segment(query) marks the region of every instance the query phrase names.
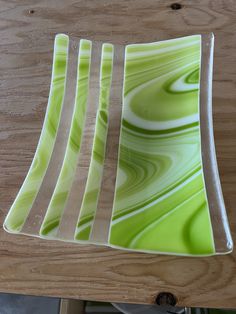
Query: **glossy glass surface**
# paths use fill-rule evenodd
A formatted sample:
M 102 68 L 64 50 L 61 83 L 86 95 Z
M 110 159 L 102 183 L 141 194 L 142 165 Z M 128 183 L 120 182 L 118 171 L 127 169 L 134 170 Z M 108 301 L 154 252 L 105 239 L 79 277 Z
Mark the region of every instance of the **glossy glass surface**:
M 219 178 L 214 147 L 211 96 L 214 35 L 196 35 L 153 43 L 133 44 L 127 46 L 73 39 L 69 41 L 68 35 L 58 34 L 55 39 L 52 79 L 48 105 L 38 146 L 31 166 L 24 182 L 4 222 L 5 231 L 71 242 L 100 244 L 130 250 L 157 253 L 200 256 L 228 253 L 233 249 Z

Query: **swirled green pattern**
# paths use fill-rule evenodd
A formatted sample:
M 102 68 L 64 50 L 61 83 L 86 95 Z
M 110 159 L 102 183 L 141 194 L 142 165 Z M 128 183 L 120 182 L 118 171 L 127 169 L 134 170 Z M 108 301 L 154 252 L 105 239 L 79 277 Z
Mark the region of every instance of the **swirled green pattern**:
M 214 247 L 212 231 L 203 177 L 201 155 L 199 117 L 199 75 L 201 59 L 201 36 L 197 35 L 178 39 L 149 44 L 128 45 L 126 49 L 124 92 L 124 97 L 120 146 L 115 198 L 110 232 L 109 243 L 114 246 L 135 250 L 201 255 L 214 253 Z
M 125 249 L 148 252 L 159 252 L 182 255 L 212 255 L 215 250 L 203 175 L 201 155 L 201 144 L 199 114 L 199 91 L 201 56 L 201 36 L 197 35 L 157 43 L 130 45 L 126 46 L 123 99 L 122 120 L 120 136 L 119 155 L 114 202 L 108 243 L 104 244 Z M 52 79 L 46 115 L 38 146 L 31 166 L 24 182 L 4 222 L 5 229 L 11 232 L 20 232 L 24 224 L 42 183 L 51 158 L 60 121 L 65 92 L 69 40 L 67 35 L 58 34 L 55 40 Z M 79 157 L 84 128 L 89 87 L 92 43 L 81 39 L 78 60 L 76 93 L 68 140 L 61 169 L 40 230 L 40 236 L 48 238 L 58 238 L 58 230 L 72 185 L 74 181 Z M 104 44 L 102 48 L 99 99 L 90 164 L 80 212 L 74 236 L 70 240 L 89 242 L 93 224 L 96 219 L 96 213 L 103 175 L 108 127 L 110 92 L 112 81 L 114 47 L 110 44 Z
M 65 86 L 67 66 L 69 37 L 63 34 L 58 34 L 55 39 L 54 50 L 53 67 L 50 91 L 47 109 L 43 126 L 39 141 L 32 164 L 21 188 L 12 206 L 4 223 L 4 227 L 11 232 L 20 232 L 21 229 L 27 217 L 41 185 L 49 163 L 52 153 L 60 120 L 65 91 Z
M 89 240 L 92 225 L 95 217 L 103 172 L 104 158 L 105 160 L 106 143 L 108 128 L 108 114 L 110 91 L 112 76 L 113 54 L 113 45 L 109 44 L 103 44 L 101 61 L 100 82 L 99 104 L 97 113 L 95 129 L 91 159 L 86 186 L 79 217 L 75 234 L 75 240 Z
M 64 209 L 74 178 L 81 145 L 81 141 L 84 127 L 86 108 L 88 95 L 91 54 L 91 42 L 87 40 L 81 40 L 80 44 L 78 62 L 77 81 L 76 94 L 74 108 L 67 145 L 63 162 L 59 176 L 43 222 L 39 233 L 43 236 L 56 236 L 59 225 Z

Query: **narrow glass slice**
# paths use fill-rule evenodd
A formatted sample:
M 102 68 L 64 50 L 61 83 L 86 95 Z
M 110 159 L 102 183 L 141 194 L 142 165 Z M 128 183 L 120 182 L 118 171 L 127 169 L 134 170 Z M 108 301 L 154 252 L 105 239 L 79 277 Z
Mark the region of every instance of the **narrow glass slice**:
M 117 172 L 117 168 L 119 145 L 120 130 L 121 122 L 123 85 L 124 65 L 124 58 L 125 46 L 117 43 L 114 47 L 114 51 L 112 73 L 112 82 L 110 94 L 109 115 L 109 121 L 107 138 L 106 143 L 106 153 L 104 163 L 103 175 L 97 208 L 90 235 L 89 242 L 94 244 L 101 245 L 108 245 L 108 238 L 114 198 L 116 176 Z
M 52 153 L 58 129 L 65 92 L 68 51 L 69 39 L 67 35 L 59 34 L 55 37 L 54 48 L 53 65 L 51 83 L 47 109 L 42 130 L 37 148 L 30 169 L 16 198 L 8 214 L 4 223 L 4 227 L 7 231 L 15 233 L 20 232 L 39 190 L 48 166 Z
M 191 255 L 206 255 L 213 254 L 215 250 L 203 175 L 201 155 L 201 144 L 199 116 L 199 90 L 201 58 L 201 35 L 197 35 L 149 44 L 130 45 L 126 47 L 124 92 L 122 122 L 119 158 L 114 205 L 109 238 L 109 245 L 133 250 Z
M 201 137 L 202 155 L 203 171 L 210 213 L 214 238 L 215 244 L 215 249 L 218 254 L 223 254 L 230 253 L 233 249 L 233 243 L 231 235 L 221 186 L 217 163 L 214 141 L 213 118 L 212 109 L 212 90 L 213 62 L 214 40 L 214 35 L 212 33 L 202 35 L 202 56 L 201 69 L 200 92 L 200 105 Z
M 74 110 L 71 123 L 69 136 L 64 159 L 57 183 L 48 207 L 47 211 L 40 230 L 40 236 L 56 236 L 56 235 L 61 218 L 74 177 L 81 145 L 81 141 L 83 133 L 85 119 L 87 99 L 88 97 L 89 77 L 91 56 L 91 42 L 87 40 L 81 40 L 80 44 L 78 62 L 77 83 Z
M 113 45 L 109 44 L 103 44 L 102 49 L 100 79 L 100 83 L 99 104 L 96 121 L 92 153 L 87 182 L 84 194 L 77 226 L 75 233 L 75 240 L 89 240 L 91 229 L 97 208 L 98 199 L 101 185 L 106 148 L 106 143 L 108 127 L 108 115 L 110 92 L 112 77 L 113 53 Z

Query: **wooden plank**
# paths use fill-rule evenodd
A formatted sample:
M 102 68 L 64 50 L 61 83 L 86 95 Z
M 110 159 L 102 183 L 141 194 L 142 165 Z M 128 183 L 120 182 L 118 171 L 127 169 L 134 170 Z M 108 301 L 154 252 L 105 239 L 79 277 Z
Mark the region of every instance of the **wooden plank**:
M 0 212 L 1 224 L 27 172 L 37 144 L 46 106 L 49 87 L 54 34 L 64 31 L 70 35 L 91 39 L 111 41 L 116 43 L 147 42 L 193 34 L 213 31 L 216 36 L 213 100 L 214 108 L 214 121 L 217 155 L 224 196 L 230 222 L 233 238 L 236 239 L 236 214 L 235 210 L 236 200 L 235 186 L 236 182 L 236 74 L 235 70 L 236 40 L 236 0 L 181 0 L 182 8 L 178 10 L 171 9 L 169 0 L 105 0 L 55 1 L 38 0 L 6 1 L 0 1 L 0 198 Z M 177 298 L 179 306 L 194 306 L 231 308 L 236 307 L 236 252 L 230 255 L 206 258 L 189 258 L 130 253 L 101 247 L 66 244 L 7 234 L 1 228 L 0 233 L 0 291 L 83 299 L 141 303 L 154 303 L 157 293 L 164 291 L 172 292 Z

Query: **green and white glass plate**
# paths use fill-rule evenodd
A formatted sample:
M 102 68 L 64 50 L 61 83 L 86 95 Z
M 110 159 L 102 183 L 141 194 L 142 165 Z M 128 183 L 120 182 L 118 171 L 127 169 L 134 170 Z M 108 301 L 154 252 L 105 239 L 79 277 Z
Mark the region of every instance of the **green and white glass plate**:
M 233 246 L 227 219 L 220 183 L 215 153 L 212 116 L 212 97 L 213 35 L 196 35 L 151 43 L 130 44 L 126 46 L 113 43 L 104 43 L 82 39 L 78 41 L 63 34 L 58 34 L 55 39 L 52 76 L 49 99 L 41 134 L 32 164 L 19 192 L 4 222 L 4 229 L 11 233 L 20 233 L 50 239 L 81 243 L 94 243 L 131 251 L 183 255 L 201 256 L 230 253 Z

